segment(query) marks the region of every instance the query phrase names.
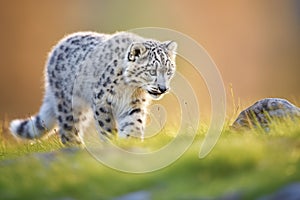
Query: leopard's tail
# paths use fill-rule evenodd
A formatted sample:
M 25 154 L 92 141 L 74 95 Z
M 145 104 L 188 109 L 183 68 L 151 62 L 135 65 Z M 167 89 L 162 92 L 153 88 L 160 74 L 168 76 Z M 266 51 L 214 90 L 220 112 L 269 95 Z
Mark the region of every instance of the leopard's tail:
M 13 135 L 18 137 L 30 139 L 41 137 L 43 135 L 47 132 L 51 130 L 55 124 L 55 113 L 54 109 L 53 104 L 54 103 L 51 97 L 51 95 L 46 94 L 42 105 L 38 114 L 27 119 L 19 119 L 13 120 L 10 124 L 10 130 Z

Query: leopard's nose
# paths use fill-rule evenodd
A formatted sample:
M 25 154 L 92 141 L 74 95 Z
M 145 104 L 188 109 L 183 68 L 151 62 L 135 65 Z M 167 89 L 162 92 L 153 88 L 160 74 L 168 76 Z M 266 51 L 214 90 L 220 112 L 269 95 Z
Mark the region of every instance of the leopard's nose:
M 165 93 L 168 89 L 166 86 L 158 85 L 158 88 L 161 93 Z

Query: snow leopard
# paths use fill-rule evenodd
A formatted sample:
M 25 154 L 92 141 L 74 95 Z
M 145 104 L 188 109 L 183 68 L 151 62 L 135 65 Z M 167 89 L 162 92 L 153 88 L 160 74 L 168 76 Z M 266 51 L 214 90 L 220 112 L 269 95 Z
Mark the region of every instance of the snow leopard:
M 10 129 L 13 135 L 19 138 L 33 139 L 38 138 L 50 132 L 58 124 L 58 133 L 63 144 L 83 144 L 83 136 L 87 124 L 94 123 L 100 136 L 109 137 L 116 135 L 121 138 L 135 137 L 143 138 L 147 119 L 147 108 L 152 100 L 159 99 L 170 90 L 170 82 L 176 71 L 176 57 L 177 43 L 171 40 L 162 42 L 154 39 L 145 38 L 131 32 L 119 32 L 112 34 L 105 34 L 93 32 L 78 32 L 66 36 L 53 47 L 48 56 L 45 69 L 45 92 L 42 104 L 38 113 L 30 118 L 13 120 L 10 125 Z

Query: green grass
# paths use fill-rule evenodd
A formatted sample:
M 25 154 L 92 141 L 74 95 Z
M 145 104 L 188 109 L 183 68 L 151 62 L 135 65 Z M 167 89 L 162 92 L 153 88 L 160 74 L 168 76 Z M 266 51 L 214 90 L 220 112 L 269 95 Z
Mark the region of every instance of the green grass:
M 232 193 L 240 193 L 244 199 L 254 199 L 273 192 L 284 185 L 300 180 L 300 124 L 290 122 L 274 125 L 271 132 L 267 133 L 258 131 L 234 132 L 226 128 L 214 149 L 208 156 L 203 159 L 198 158 L 199 149 L 204 137 L 203 130 L 199 131 L 194 143 L 184 155 L 173 164 L 161 170 L 146 174 L 131 174 L 119 172 L 102 165 L 93 158 L 84 150 L 64 150 L 55 135 L 46 140 L 39 140 L 32 142 L 15 142 L 5 129 L 1 132 L 0 157 L 0 199 L 61 199 L 65 198 L 82 199 L 112 199 L 133 192 L 144 190 L 150 192 L 152 199 L 196 199 L 221 196 Z M 168 141 L 170 136 L 162 134 L 157 139 L 150 141 L 159 147 L 164 142 Z M 135 141 L 127 145 L 137 145 Z

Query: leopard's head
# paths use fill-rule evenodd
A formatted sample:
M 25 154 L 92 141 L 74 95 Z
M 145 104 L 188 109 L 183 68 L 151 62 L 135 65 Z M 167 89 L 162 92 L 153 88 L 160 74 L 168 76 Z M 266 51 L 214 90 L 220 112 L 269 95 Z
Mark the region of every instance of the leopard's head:
M 152 99 L 158 99 L 164 94 L 169 91 L 170 87 L 170 81 L 174 75 L 176 68 L 175 59 L 176 55 L 177 43 L 173 41 L 160 42 L 151 40 L 143 42 L 138 43 L 132 43 L 127 50 L 124 73 L 124 77 L 126 82 L 131 85 L 136 87 L 141 88 L 151 95 Z

